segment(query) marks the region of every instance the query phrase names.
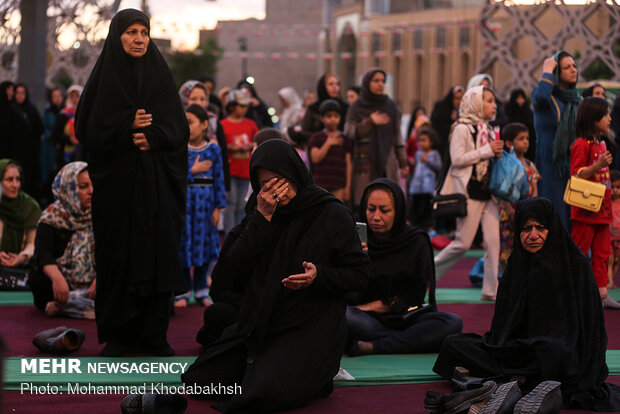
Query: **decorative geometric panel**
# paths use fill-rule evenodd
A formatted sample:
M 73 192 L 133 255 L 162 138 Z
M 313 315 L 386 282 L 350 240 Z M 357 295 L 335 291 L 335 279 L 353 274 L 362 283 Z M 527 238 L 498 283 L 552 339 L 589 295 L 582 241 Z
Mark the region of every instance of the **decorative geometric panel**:
M 590 0 L 579 6 L 567 6 L 563 0 L 540 0 L 531 5 L 517 5 L 511 0 L 489 0 L 483 7 L 479 16 L 480 28 L 485 47 L 483 56 L 478 64 L 477 72 L 481 72 L 500 62 L 509 69 L 510 77 L 497 92 L 503 98 L 509 96 L 510 91 L 516 87 L 522 87 L 530 91 L 537 85 L 543 61 L 568 45 L 583 44 L 577 63 L 580 70 L 580 81 L 585 80 L 582 74 L 583 70 L 599 60 L 605 64 L 614 74 L 613 80 L 620 81 L 620 59 L 614 53 L 613 46 L 620 37 L 620 0 Z M 515 51 L 515 45 L 533 42 L 535 51 L 529 58 L 517 57 Z M 492 21 L 496 15 L 506 15 L 513 23 L 509 29 L 498 32 Z M 549 14 L 555 14 L 563 19 L 561 25 L 550 27 L 545 26 L 542 16 L 549 17 Z M 607 20 L 604 26 L 609 30 L 601 30 L 600 15 Z
M 101 50 L 101 43 L 107 34 L 108 25 L 112 17 L 118 9 L 120 2 L 111 0 L 49 0 L 47 14 L 48 19 L 47 44 L 46 86 L 58 86 L 58 79 L 64 76 L 69 76 L 75 83 L 84 85 Z M 0 6 L 0 80 L 16 80 L 20 60 L 28 65 L 28 57 L 18 57 L 21 23 L 20 25 L 19 0 L 2 0 Z

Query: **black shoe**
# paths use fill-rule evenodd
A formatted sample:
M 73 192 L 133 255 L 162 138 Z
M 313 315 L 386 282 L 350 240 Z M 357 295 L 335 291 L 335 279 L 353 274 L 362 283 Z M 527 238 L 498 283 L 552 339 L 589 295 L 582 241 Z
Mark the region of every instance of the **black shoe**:
M 118 357 L 122 355 L 122 349 L 120 343 L 120 341 L 116 340 L 111 340 L 107 342 L 107 343 L 100 353 L 102 356 L 107 357 Z
M 548 380 L 541 383 L 524 397 L 519 400 L 514 409 L 514 414 L 558 414 L 562 408 L 563 404 L 562 396 L 560 387 L 562 383 Z
M 479 412 L 479 414 L 511 414 L 516 404 L 523 396 L 517 381 L 512 381 L 498 386 L 496 390 L 491 397 L 485 404 Z
M 470 385 L 468 390 L 457 392 L 447 395 L 432 391 L 428 391 L 424 403 L 424 409 L 432 414 L 455 414 L 469 409 L 471 405 L 478 402 L 487 400 L 495 390 L 497 386 L 494 381 L 487 381 L 483 384 L 474 384 Z

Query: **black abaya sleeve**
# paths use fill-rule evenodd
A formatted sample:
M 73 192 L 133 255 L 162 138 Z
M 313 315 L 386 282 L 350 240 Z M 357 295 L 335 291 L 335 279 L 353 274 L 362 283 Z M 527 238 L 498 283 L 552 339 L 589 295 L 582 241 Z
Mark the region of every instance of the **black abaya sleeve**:
M 222 160 L 222 164 L 224 175 L 224 179 L 226 192 L 230 192 L 231 181 L 229 160 L 228 156 L 228 152 L 226 138 L 223 127 L 218 119 L 217 124 L 217 132 L 216 132 L 218 144 L 220 147 Z
M 351 216 L 342 208 L 331 208 L 328 219 L 330 224 L 336 224 L 335 229 L 332 234 L 337 235 L 329 240 L 330 256 L 334 257 L 333 262 L 339 263 L 338 267 L 321 264 L 316 264 L 317 270 L 317 276 L 309 289 L 325 292 L 332 295 L 340 295 L 365 289 L 368 282 L 368 257 L 362 252 L 359 237 L 355 229 L 355 224 Z
M 254 212 L 249 218 L 247 226 L 242 233 L 228 250 L 223 258 L 234 276 L 235 282 L 235 287 L 239 289 L 244 289 L 248 282 L 254 268 L 259 262 L 273 247 L 277 238 L 278 230 L 278 226 L 274 223 L 267 220 L 263 215 L 258 212 Z

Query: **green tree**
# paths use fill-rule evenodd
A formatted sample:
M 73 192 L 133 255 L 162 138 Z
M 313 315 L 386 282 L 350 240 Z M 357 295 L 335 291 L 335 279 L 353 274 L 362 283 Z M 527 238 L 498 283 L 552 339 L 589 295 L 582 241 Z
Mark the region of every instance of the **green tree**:
M 614 72 L 599 58 L 598 58 L 590 64 L 587 68 L 580 68 L 580 80 L 606 80 L 614 78 Z M 576 51 L 573 55 L 577 61 L 581 56 L 580 51 Z
M 209 37 L 206 41 L 199 45 L 195 50 L 186 52 L 178 51 L 174 52 L 168 59 L 169 65 L 178 86 L 190 79 L 197 79 L 201 76 L 207 74 L 214 76 L 216 75 L 216 64 L 223 50 L 219 46 L 215 37 Z

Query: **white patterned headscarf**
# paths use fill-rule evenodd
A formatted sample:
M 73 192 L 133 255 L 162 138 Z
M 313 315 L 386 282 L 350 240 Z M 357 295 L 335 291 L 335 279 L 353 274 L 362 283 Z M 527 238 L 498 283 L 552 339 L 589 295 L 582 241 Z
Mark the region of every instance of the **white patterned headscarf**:
M 484 86 L 477 86 L 467 90 L 462 99 L 459 108 L 459 119 L 452 125 L 452 130 L 459 124 L 464 124 L 468 126 L 472 134 L 477 130 L 477 135 L 475 141 L 477 149 L 485 145 L 494 138 L 493 131 L 488 121 L 484 116 L 483 106 Z M 482 160 L 475 165 L 475 169 L 476 179 L 480 180 L 487 172 L 490 162 L 489 160 Z

